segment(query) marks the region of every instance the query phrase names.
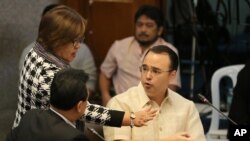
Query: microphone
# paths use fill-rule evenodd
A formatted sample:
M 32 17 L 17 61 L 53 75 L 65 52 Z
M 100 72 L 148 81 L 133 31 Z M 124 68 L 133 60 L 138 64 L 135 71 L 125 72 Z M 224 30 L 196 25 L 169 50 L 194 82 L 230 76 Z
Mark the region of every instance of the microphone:
M 87 129 L 98 137 L 102 140 L 105 141 L 104 137 L 97 132 L 94 128 L 91 128 L 87 127 Z
M 232 123 L 235 125 L 239 125 L 237 123 L 227 116 L 217 108 L 213 105 L 211 104 L 207 98 L 204 98 L 206 97 L 200 94 L 198 94 L 198 98 L 203 102 L 207 104 L 213 108 L 218 112 Z

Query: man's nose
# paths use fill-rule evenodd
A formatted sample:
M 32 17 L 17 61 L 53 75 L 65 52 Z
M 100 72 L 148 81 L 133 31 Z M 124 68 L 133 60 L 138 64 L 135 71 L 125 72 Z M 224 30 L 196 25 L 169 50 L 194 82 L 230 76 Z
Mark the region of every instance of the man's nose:
M 146 73 L 146 78 L 152 78 L 153 75 L 152 70 L 148 70 Z

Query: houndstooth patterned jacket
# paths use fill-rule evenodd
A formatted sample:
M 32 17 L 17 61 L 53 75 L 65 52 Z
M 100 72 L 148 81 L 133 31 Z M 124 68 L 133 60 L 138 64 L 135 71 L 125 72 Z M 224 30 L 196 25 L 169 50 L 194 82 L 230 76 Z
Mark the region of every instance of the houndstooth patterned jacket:
M 13 126 L 13 128 L 18 126 L 21 118 L 28 110 L 33 109 L 49 109 L 50 87 L 54 76 L 61 68 L 57 65 L 47 60 L 45 56 L 41 56 L 33 47 L 27 55 L 25 59 L 24 65 L 22 70 L 20 76 L 18 91 L 18 100 L 17 109 Z M 90 104 L 88 103 L 83 119 L 88 122 L 92 122 L 103 125 L 115 126 L 119 127 L 121 125 L 124 113 L 125 112 L 115 111 L 98 105 Z

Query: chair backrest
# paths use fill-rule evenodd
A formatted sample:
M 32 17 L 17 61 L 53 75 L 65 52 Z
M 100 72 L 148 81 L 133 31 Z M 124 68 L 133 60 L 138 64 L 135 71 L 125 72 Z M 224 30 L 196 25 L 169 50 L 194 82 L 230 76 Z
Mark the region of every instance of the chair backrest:
M 237 79 L 237 76 L 239 72 L 244 66 L 245 65 L 241 64 L 239 65 L 234 65 L 223 67 L 215 71 L 212 77 L 211 82 L 211 87 L 212 103 L 215 107 L 219 109 L 220 107 L 220 90 L 219 88 L 221 79 L 224 77 L 228 77 L 232 80 L 233 86 L 234 87 L 235 87 Z M 220 114 L 214 108 L 212 111 L 211 123 L 210 126 L 208 133 L 208 134 L 211 132 L 219 129 Z

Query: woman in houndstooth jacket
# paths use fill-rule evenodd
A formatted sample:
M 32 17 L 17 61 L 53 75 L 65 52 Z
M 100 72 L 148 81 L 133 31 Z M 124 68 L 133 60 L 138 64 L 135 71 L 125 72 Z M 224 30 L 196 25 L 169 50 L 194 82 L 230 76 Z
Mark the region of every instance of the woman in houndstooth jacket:
M 18 126 L 21 118 L 28 110 L 37 108 L 38 109 L 49 109 L 50 86 L 54 75 L 61 69 L 70 67 L 69 64 L 75 57 L 84 36 L 86 22 L 76 11 L 68 7 L 62 5 L 54 8 L 46 13 L 42 18 L 39 26 L 38 37 L 35 45 L 26 56 L 24 64 L 20 76 L 18 92 L 18 106 L 14 123 L 13 128 Z M 113 110 L 98 105 L 88 104 L 83 118 L 89 122 L 93 122 L 97 124 L 119 127 L 123 125 L 130 125 L 130 112 L 125 112 Z M 135 126 L 143 126 L 147 121 L 155 116 L 155 111 L 148 109 L 144 111 L 139 111 L 135 113 L 136 117 L 134 121 Z M 145 115 L 149 118 L 147 120 Z

